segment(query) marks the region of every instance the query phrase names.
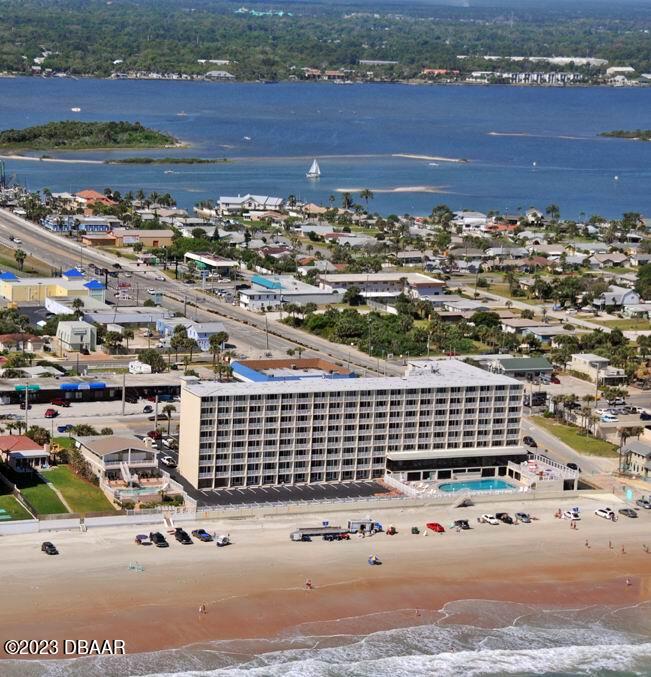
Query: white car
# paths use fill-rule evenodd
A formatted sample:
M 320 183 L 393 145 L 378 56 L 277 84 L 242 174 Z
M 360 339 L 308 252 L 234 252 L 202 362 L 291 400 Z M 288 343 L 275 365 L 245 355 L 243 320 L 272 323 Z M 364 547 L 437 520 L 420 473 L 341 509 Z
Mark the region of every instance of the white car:
M 611 414 L 603 414 L 601 417 L 601 422 L 606 423 L 613 423 L 618 422 L 619 419 L 615 416 Z
M 579 520 L 581 519 L 579 510 L 577 509 L 571 509 L 563 512 L 563 518 L 566 519 L 575 520 Z
M 163 281 L 163 283 L 166 279 L 165 277 L 161 275 L 158 275 L 154 278 L 158 281 Z
M 129 272 L 125 272 L 124 274 L 124 278 L 125 277 L 129 278 L 132 277 L 132 273 Z
M 609 520 L 615 521 L 616 517 L 614 512 L 612 509 L 605 507 L 607 508 L 599 508 L 594 511 L 595 515 Z
M 156 294 L 156 290 L 152 288 L 148 288 L 150 289 L 147 289 L 147 293 L 151 295 L 152 295 Z
M 160 460 L 162 464 L 170 468 L 174 468 L 178 466 L 175 460 L 170 456 L 163 456 Z
M 496 517 L 492 514 L 483 514 L 479 519 L 480 523 L 485 523 L 493 525 L 497 525 L 500 523 L 499 522 Z

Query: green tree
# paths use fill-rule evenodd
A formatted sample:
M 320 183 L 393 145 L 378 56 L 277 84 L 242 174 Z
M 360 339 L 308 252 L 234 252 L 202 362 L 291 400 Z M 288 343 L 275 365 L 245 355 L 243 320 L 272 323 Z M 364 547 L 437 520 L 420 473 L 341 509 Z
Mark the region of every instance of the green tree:
M 15 259 L 18 264 L 20 270 L 22 271 L 24 267 L 24 263 L 27 257 L 27 255 L 25 251 L 19 248 L 15 251 L 14 256 Z
M 358 306 L 364 304 L 364 298 L 361 294 L 359 288 L 355 286 L 350 286 L 345 292 L 343 296 L 343 302 L 351 306 Z
M 162 412 L 167 418 L 167 435 L 170 436 L 171 430 L 171 420 L 172 420 L 171 416 L 173 412 L 176 412 L 176 407 L 171 404 L 167 404 L 162 408 Z
M 152 373 L 161 373 L 166 371 L 166 364 L 163 355 L 158 351 L 154 349 L 145 349 L 138 352 L 138 360 L 149 365 L 152 369 Z
M 212 355 L 212 367 L 214 372 L 217 358 L 220 354 L 226 341 L 228 341 L 229 336 L 227 332 L 221 331 L 210 336 L 209 341 L 209 350 Z
M 361 191 L 360 192 L 360 199 L 362 199 L 365 201 L 367 208 L 368 206 L 368 201 L 374 198 L 374 194 L 370 189 L 366 188 Z
M 50 434 L 45 428 L 38 426 L 31 426 L 26 432 L 26 436 L 33 440 L 37 444 L 41 446 L 50 443 Z

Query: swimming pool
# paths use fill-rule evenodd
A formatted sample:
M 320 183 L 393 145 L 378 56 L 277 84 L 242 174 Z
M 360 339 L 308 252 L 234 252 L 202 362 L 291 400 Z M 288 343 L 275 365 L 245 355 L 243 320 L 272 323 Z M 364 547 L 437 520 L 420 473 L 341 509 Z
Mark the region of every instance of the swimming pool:
M 483 479 L 479 480 L 454 482 L 442 484 L 438 486 L 439 490 L 448 493 L 462 491 L 487 491 L 494 490 L 515 489 L 513 485 L 503 480 L 491 478 L 489 479 Z

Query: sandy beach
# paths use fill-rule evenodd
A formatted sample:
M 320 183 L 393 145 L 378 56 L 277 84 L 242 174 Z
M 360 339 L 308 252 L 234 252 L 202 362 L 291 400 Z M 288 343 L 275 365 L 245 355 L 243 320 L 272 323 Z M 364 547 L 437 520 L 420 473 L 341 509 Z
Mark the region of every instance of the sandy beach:
M 477 599 L 524 602 L 552 607 L 574 607 L 594 604 L 623 605 L 651 599 L 651 555 L 645 552 L 651 515 L 641 510 L 639 519 L 621 518 L 614 524 L 592 514 L 598 506 L 622 507 L 617 499 L 577 501 L 585 513 L 577 531 L 553 516 L 558 504 L 539 501 L 456 509 L 446 507 L 389 510 L 372 515 L 386 526 L 393 523 L 400 533 L 340 542 L 291 543 L 288 535 L 295 527 L 319 524 L 324 518 L 337 525 L 364 512 L 339 513 L 202 523 L 209 532 L 230 533 L 234 545 L 221 549 L 209 542 L 183 546 L 170 537 L 169 549 L 135 546 L 134 535 L 148 531 L 147 527 L 94 529 L 86 533 L 70 532 L 3 537 L 0 574 L 5 582 L 0 624 L 4 639 L 124 639 L 129 654 L 218 639 L 275 637 L 296 627 L 346 628 L 346 619 L 355 618 L 356 632 L 370 632 L 387 626 L 418 624 L 419 616 L 438 610 L 452 600 Z M 475 522 L 477 515 L 502 508 L 512 513 L 523 508 L 540 519 L 530 524 L 492 526 Z M 444 534 L 412 535 L 409 527 L 434 520 L 446 525 L 459 516 L 471 520 L 472 530 L 459 533 L 450 529 Z M 39 551 L 42 540 L 53 540 L 62 554 L 51 558 Z M 377 553 L 384 565 L 371 568 L 367 563 L 368 555 Z M 129 571 L 129 563 L 142 564 L 144 571 Z M 304 590 L 309 577 L 315 589 Z M 206 614 L 197 613 L 201 604 L 206 604 Z M 188 531 L 196 525 L 183 524 Z

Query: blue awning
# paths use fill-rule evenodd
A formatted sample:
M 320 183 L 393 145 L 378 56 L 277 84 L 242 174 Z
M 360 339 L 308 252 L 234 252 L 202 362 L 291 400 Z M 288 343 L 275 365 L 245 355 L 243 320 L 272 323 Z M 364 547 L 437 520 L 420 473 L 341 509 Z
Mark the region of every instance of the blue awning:
M 88 383 L 60 383 L 60 390 L 67 391 L 92 390 L 97 390 L 104 389 L 108 386 L 103 382 L 92 382 Z

